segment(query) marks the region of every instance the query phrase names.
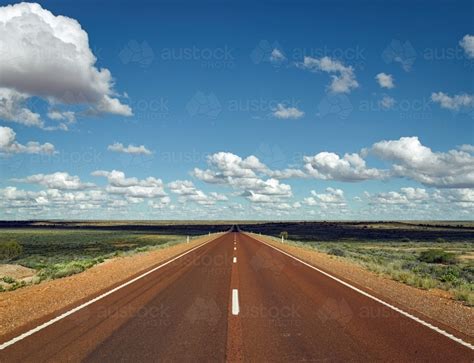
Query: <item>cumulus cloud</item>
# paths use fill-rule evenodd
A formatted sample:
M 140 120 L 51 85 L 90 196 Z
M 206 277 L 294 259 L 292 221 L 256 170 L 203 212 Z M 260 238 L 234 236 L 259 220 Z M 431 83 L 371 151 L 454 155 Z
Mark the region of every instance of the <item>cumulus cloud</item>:
M 392 75 L 388 74 L 382 72 L 382 73 L 377 74 L 376 77 L 375 77 L 380 87 L 384 88 L 391 89 L 395 87 L 393 77 Z
M 4 127 L 0 126 L 0 153 L 9 154 L 17 154 L 21 153 L 32 154 L 46 154 L 51 155 L 56 153 L 55 148 L 51 143 L 47 143 L 41 144 L 39 142 L 33 141 L 27 142 L 26 145 L 21 144 L 16 141 L 16 133 L 12 129 L 8 127 Z
M 28 126 L 44 127 L 44 123 L 41 119 L 40 115 L 25 107 L 25 103 L 29 97 L 28 95 L 16 91 L 12 89 L 4 88 L 0 88 L 0 119 L 17 123 Z
M 441 107 L 452 110 L 457 111 L 463 108 L 474 108 L 474 95 L 464 94 L 455 95 L 451 96 L 442 92 L 438 92 L 436 93 L 432 93 L 431 98 L 433 102 L 439 103 Z
M 136 155 L 151 155 L 152 153 L 151 151 L 147 149 L 144 145 L 136 146 L 135 146 L 131 144 L 127 146 L 125 146 L 121 143 L 116 142 L 113 144 L 108 146 L 108 150 L 110 151 L 124 153 Z
M 474 153 L 474 145 L 470 144 L 463 144 L 458 147 L 459 150 L 469 153 Z
M 208 169 L 204 171 L 197 168 L 193 172 L 195 176 L 204 181 L 210 183 L 223 183 L 227 182 L 228 178 L 233 178 L 237 179 L 242 178 L 256 178 L 258 172 L 265 172 L 269 169 L 264 164 L 259 161 L 259 159 L 252 155 L 244 159 L 232 153 L 226 152 L 219 152 L 208 156 L 208 164 L 215 170 L 210 170 Z
M 70 212 L 94 209 L 98 209 L 102 207 L 107 199 L 107 195 L 102 191 L 97 190 L 83 191 L 67 191 L 56 189 L 50 189 L 38 191 L 26 191 L 10 186 L 0 190 L 0 206 L 13 210 L 18 210 L 21 212 L 26 212 L 28 216 L 36 213 L 55 212 L 59 211 L 63 215 Z
M 349 154 L 347 153 L 342 157 L 335 153 L 329 152 L 322 152 L 312 156 L 304 156 L 305 165 L 304 167 L 307 173 L 314 178 L 326 180 L 337 180 L 341 181 L 352 182 L 373 179 L 384 179 L 387 175 L 386 171 L 380 170 L 373 168 L 368 168 L 364 159 L 359 154 L 355 153 Z
M 303 203 L 309 206 L 319 206 L 324 208 L 328 208 L 330 206 L 334 206 L 341 207 L 346 205 L 346 201 L 345 199 L 343 190 L 330 187 L 326 188 L 326 193 L 318 193 L 312 189 L 311 196 L 304 199 Z
M 43 126 L 38 115 L 22 106 L 27 98 L 37 96 L 52 104 L 85 105 L 97 113 L 110 113 L 125 116 L 133 115 L 130 107 L 120 102 L 114 89 L 114 81 L 108 69 L 96 67 L 96 59 L 89 46 L 88 35 L 76 20 L 65 16 L 56 16 L 36 3 L 19 3 L 0 7 L 0 51 L 2 62 L 0 62 L 0 87 L 8 90 L 6 96 L 3 90 L 0 96 L 0 118 L 33 126 Z
M 63 111 L 56 110 L 52 110 L 48 111 L 47 115 L 49 119 L 58 120 L 65 120 L 70 123 L 74 123 L 76 121 L 75 114 L 75 113 L 71 111 L 67 111 L 61 112 Z
M 164 189 L 164 185 L 161 179 L 150 177 L 141 180 L 135 177 L 129 178 L 125 176 L 124 172 L 115 170 L 110 171 L 98 170 L 92 173 L 93 176 L 99 176 L 107 178 L 109 184 L 107 185 L 106 190 L 108 193 L 122 195 L 133 200 L 141 201 L 144 198 L 154 198 L 163 197 L 167 195 Z
M 225 195 L 213 192 L 208 195 L 202 191 L 197 189 L 191 181 L 185 180 L 178 180 L 168 184 L 168 187 L 172 193 L 174 193 L 180 196 L 179 200 L 182 204 L 188 201 L 191 201 L 201 205 L 214 205 L 218 201 L 225 201 L 228 199 Z
M 72 176 L 65 172 L 56 172 L 51 174 L 38 174 L 32 175 L 22 179 L 14 179 L 14 181 L 33 184 L 38 184 L 51 189 L 68 190 L 82 190 L 88 188 L 94 187 L 94 184 L 90 183 L 83 183 L 78 176 Z
M 394 191 L 377 193 L 373 194 L 366 192 L 365 195 L 369 198 L 370 204 L 380 205 L 381 204 L 385 205 L 386 204 L 390 205 L 395 204 L 409 204 L 420 203 L 428 201 L 430 197 L 428 193 L 425 189 L 421 188 L 405 187 L 407 188 L 401 188 L 399 192 Z
M 381 216 L 382 215 L 392 218 L 409 217 L 432 219 L 442 218 L 443 219 L 457 217 L 464 218 L 470 215 L 474 212 L 474 190 L 471 188 L 449 189 L 437 189 L 427 190 L 422 188 L 406 187 L 396 191 L 373 193 L 365 192 L 365 199 L 368 203 L 369 208 L 361 211 L 362 214 L 369 213 Z
M 468 58 L 474 58 L 474 36 L 472 35 L 466 34 L 461 40 L 459 43 L 460 45 L 464 50 Z
M 421 144 L 417 136 L 413 137 L 403 137 L 398 140 L 384 140 L 376 143 L 371 147 L 371 152 L 382 159 L 390 161 L 394 163 L 392 167 L 395 176 L 406 177 L 417 181 L 425 185 L 432 186 L 450 188 L 465 188 L 474 187 L 474 156 L 462 150 L 450 150 L 447 152 L 434 152 L 429 148 Z
M 280 119 L 296 119 L 300 118 L 304 116 L 304 112 L 299 110 L 295 107 L 284 107 L 286 106 L 280 103 L 279 103 L 276 108 L 273 112 L 273 116 Z
M 241 196 L 245 197 L 252 202 L 261 203 L 267 203 L 279 201 L 282 198 L 288 198 L 292 196 L 291 186 L 286 184 L 281 183 L 275 178 L 264 178 L 273 172 L 256 157 L 252 155 L 244 159 L 235 154 L 224 152 L 220 152 L 208 156 L 208 163 L 211 168 L 204 170 L 197 168 L 193 170 L 192 175 L 197 178 L 207 183 L 220 184 L 228 186 L 241 192 Z
M 322 71 L 331 74 L 332 81 L 328 88 L 332 93 L 350 93 L 351 91 L 359 86 L 355 76 L 354 70 L 352 66 L 345 66 L 339 61 L 326 56 L 318 59 L 306 56 L 303 62 L 297 64 L 300 68 L 315 72 Z
M 171 200 L 169 197 L 165 196 L 165 197 L 160 198 L 157 200 L 149 200 L 148 202 L 148 206 L 153 209 L 157 209 L 161 210 L 165 208 L 173 209 L 173 206 L 171 206 Z

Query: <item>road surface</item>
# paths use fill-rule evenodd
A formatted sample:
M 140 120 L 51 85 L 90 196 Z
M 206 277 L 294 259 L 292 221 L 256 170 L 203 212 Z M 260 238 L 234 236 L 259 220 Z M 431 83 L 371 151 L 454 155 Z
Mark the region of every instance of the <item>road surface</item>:
M 23 337 L 6 337 L 0 346 L 0 362 L 80 361 L 93 362 L 140 361 L 182 362 L 213 361 L 295 362 L 303 361 L 419 361 L 473 362 L 474 352 L 465 338 L 453 337 L 395 310 L 263 243 L 244 233 L 229 232 L 153 270 L 129 283 L 75 311 L 60 311 L 54 323 L 49 316 L 43 323 L 25 327 Z

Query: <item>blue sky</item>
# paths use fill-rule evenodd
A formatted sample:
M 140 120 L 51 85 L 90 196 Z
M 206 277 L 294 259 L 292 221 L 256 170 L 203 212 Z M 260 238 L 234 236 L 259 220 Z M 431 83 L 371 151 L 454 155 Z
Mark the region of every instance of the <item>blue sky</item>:
M 0 12 L 0 52 L 4 61 L 0 69 L 0 218 L 53 218 L 206 219 L 225 218 L 276 219 L 472 219 L 474 196 L 473 122 L 474 118 L 474 38 L 472 2 L 320 2 L 269 2 L 259 5 L 249 3 L 139 2 L 104 3 L 59 1 L 43 1 L 40 5 L 3 3 Z

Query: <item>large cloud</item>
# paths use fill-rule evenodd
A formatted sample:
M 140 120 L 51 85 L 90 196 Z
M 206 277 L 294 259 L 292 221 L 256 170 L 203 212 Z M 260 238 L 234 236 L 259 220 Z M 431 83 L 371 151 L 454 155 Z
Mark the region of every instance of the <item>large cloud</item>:
M 8 127 L 4 127 L 0 126 L 0 153 L 9 154 L 17 154 L 21 153 L 32 154 L 47 154 L 51 155 L 56 153 L 54 145 L 50 143 L 41 144 L 35 141 L 30 141 L 25 145 L 21 144 L 16 141 L 16 133 L 12 129 Z
M 221 194 L 213 192 L 208 195 L 202 191 L 197 189 L 191 181 L 185 180 L 178 180 L 168 184 L 168 187 L 172 193 L 179 195 L 179 202 L 184 203 L 190 201 L 197 203 L 201 205 L 214 205 L 218 201 L 226 201 L 227 197 Z
M 421 188 L 405 187 L 407 188 L 402 188 L 398 191 L 383 192 L 372 194 L 366 192 L 365 194 L 368 199 L 369 197 L 369 203 L 376 205 L 391 205 L 393 204 L 410 205 L 417 203 L 422 203 L 427 201 L 431 198 L 428 193 L 425 189 Z
M 300 68 L 315 72 L 322 71 L 331 74 L 332 82 L 328 87 L 331 92 L 336 93 L 350 93 L 354 89 L 358 87 L 359 85 L 356 79 L 353 67 L 349 66 L 346 66 L 339 61 L 326 56 L 321 58 L 314 58 L 306 56 L 303 62 L 297 64 Z
M 0 205 L 4 208 L 11 210 L 17 210 L 20 212 L 25 212 L 29 215 L 48 212 L 58 211 L 62 214 L 80 210 L 97 209 L 102 207 L 107 200 L 107 196 L 104 192 L 99 190 L 83 191 L 64 191 L 56 189 L 50 189 L 38 191 L 39 192 L 21 190 L 10 186 L 0 190 Z
M 0 7 L 0 87 L 9 90 L 0 92 L 0 116 L 6 119 L 29 125 L 41 126 L 41 122 L 36 114 L 19 105 L 28 97 L 38 96 L 53 104 L 61 103 L 86 105 L 95 113 L 111 113 L 126 116 L 133 115 L 130 107 L 121 103 L 113 89 L 114 81 L 109 70 L 104 68 L 99 69 L 95 67 L 96 59 L 89 46 L 88 35 L 76 20 L 65 16 L 56 16 L 38 4 L 30 3 L 22 3 Z
M 303 203 L 309 206 L 318 206 L 325 209 L 332 207 L 346 207 L 346 202 L 343 190 L 329 187 L 326 189 L 326 193 L 318 193 L 314 190 L 311 191 L 311 196 L 304 199 Z
M 450 150 L 447 152 L 434 152 L 429 148 L 421 144 L 418 137 L 403 137 L 398 140 L 384 140 L 376 143 L 371 147 L 371 152 L 382 159 L 390 161 L 394 163 L 392 167 L 395 176 L 407 177 L 429 186 L 453 188 L 467 188 L 474 187 L 474 156 L 467 152 L 459 150 Z
M 164 186 L 162 180 L 153 177 L 149 177 L 141 180 L 135 177 L 129 178 L 125 176 L 124 172 L 115 170 L 110 171 L 98 170 L 92 173 L 93 176 L 99 176 L 106 177 L 109 183 L 106 188 L 107 193 L 122 195 L 132 200 L 135 199 L 139 201 L 145 198 L 157 198 L 164 197 L 168 194 L 164 191 Z
M 335 180 L 351 182 L 373 179 L 382 179 L 387 176 L 387 172 L 373 168 L 368 168 L 364 159 L 358 153 L 348 154 L 346 153 L 342 158 L 337 154 L 330 152 L 322 152 L 312 156 L 305 156 L 304 159 L 306 172 L 311 176 L 318 179 L 329 180 Z
M 90 183 L 83 183 L 78 176 L 72 176 L 65 172 L 56 172 L 51 174 L 38 174 L 32 175 L 22 179 L 15 179 L 15 181 L 25 183 L 38 184 L 51 189 L 68 190 L 80 190 L 88 188 L 94 187 L 94 184 Z
M 280 183 L 278 179 L 272 178 L 265 179 L 264 176 L 273 175 L 272 171 L 256 157 L 252 155 L 244 159 L 234 154 L 226 152 L 220 152 L 208 156 L 208 163 L 211 168 L 204 170 L 197 168 L 193 170 L 192 175 L 201 180 L 208 183 L 220 184 L 229 186 L 236 190 L 240 191 L 241 195 L 253 202 L 263 202 L 267 203 L 272 202 L 277 202 L 283 198 L 288 198 L 292 196 L 291 186 L 289 185 Z

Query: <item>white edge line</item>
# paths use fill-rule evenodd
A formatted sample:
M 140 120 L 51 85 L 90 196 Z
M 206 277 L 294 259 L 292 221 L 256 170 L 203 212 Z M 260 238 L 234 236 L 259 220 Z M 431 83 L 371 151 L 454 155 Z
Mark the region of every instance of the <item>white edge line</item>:
M 239 307 L 238 291 L 237 289 L 233 289 L 232 292 L 232 314 L 235 315 L 239 315 L 240 310 Z
M 185 252 L 162 264 L 126 282 L 121 285 L 114 288 L 66 312 L 34 328 L 0 345 L 0 350 L 3 350 L 8 347 L 36 333 L 78 311 L 82 309 L 127 286 L 146 276 L 167 265 L 187 254 L 215 240 L 221 236 L 218 236 L 208 241 L 201 244 Z
M 433 325 L 417 317 L 370 294 L 322 270 L 280 249 L 260 240 L 253 236 L 250 237 L 278 251 L 311 268 L 357 292 L 376 301 L 409 318 L 425 326 L 470 349 L 474 351 L 474 345 L 471 344 L 449 333 L 444 330 Z

